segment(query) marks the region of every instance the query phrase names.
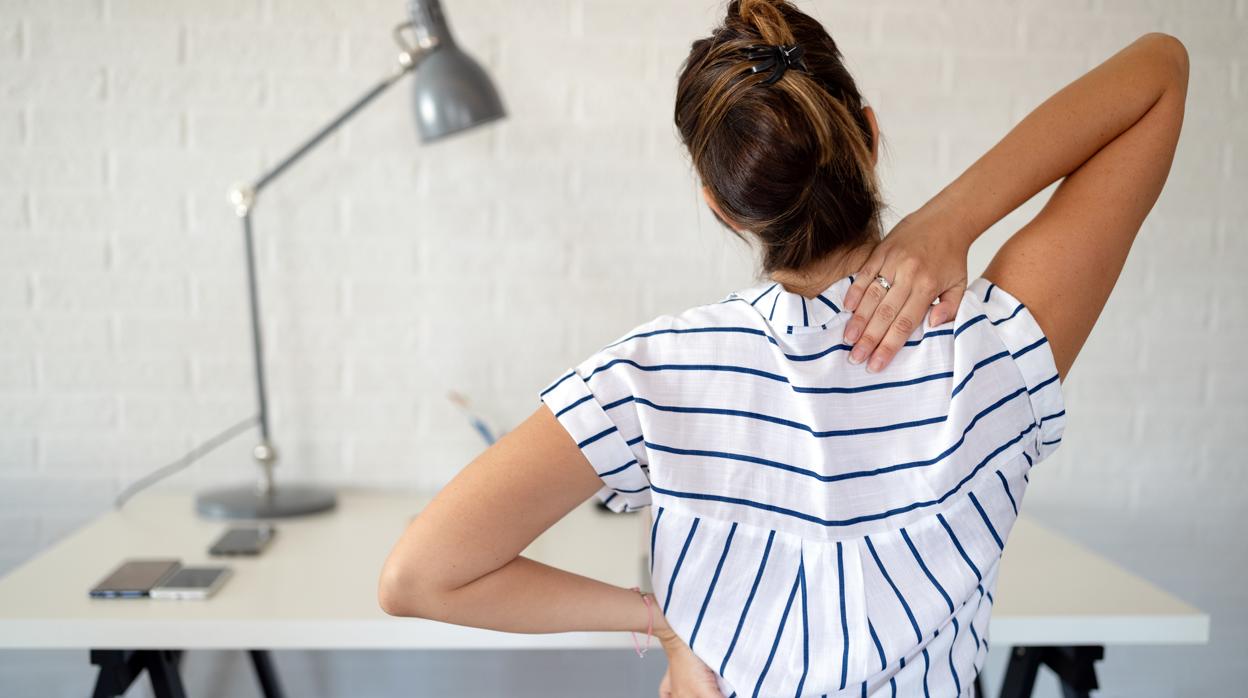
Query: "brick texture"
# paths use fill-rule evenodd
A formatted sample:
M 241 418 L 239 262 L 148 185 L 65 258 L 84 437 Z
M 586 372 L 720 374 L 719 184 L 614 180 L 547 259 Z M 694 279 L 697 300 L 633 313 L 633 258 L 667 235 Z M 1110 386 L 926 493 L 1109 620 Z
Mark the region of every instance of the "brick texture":
M 386 95 L 266 192 L 255 215 L 276 438 L 289 461 L 279 475 L 348 483 L 437 488 L 483 448 L 446 398 L 447 390 L 463 390 L 500 426 L 512 426 L 537 407 L 536 391 L 569 366 L 644 319 L 721 297 L 754 281 L 751 255 L 705 209 L 671 121 L 675 74 L 692 40 L 710 29 L 721 3 L 660 0 L 444 0 L 458 39 L 497 79 L 510 115 L 504 122 L 425 147 L 417 142 L 406 84 Z M 402 0 L 57 0 L 0 0 L 0 477 L 0 574 L 101 512 L 126 483 L 253 411 L 241 241 L 225 192 L 274 162 L 333 113 L 392 69 L 391 26 L 403 18 Z M 1145 31 L 1168 31 L 1186 42 L 1193 66 L 1187 121 L 1167 188 L 1142 231 L 1116 290 L 1067 383 L 1068 442 L 1037 477 L 1027 505 L 1037 516 L 1212 612 L 1214 643 L 1203 649 L 1110 649 L 1102 671 L 1103 696 L 1229 694 L 1246 679 L 1239 652 L 1248 642 L 1248 597 L 1241 582 L 1248 551 L 1239 532 L 1248 472 L 1234 434 L 1248 422 L 1248 387 L 1240 346 L 1248 340 L 1248 116 L 1248 0 L 1080 0 L 892 0 L 874 3 L 799 2 L 830 28 L 880 119 L 888 150 L 881 171 L 894 221 L 933 195 L 1048 95 Z M 84 655 L 0 653 L 0 682 L 6 695 L 82 695 L 92 679 Z M 167 484 L 187 488 L 251 477 L 246 436 Z M 975 277 L 1001 242 L 1038 211 L 1049 191 L 1002 221 L 972 248 L 970 270 Z M 249 694 L 246 672 L 193 671 L 191 693 Z M 317 658 L 343 687 L 375 666 L 359 656 Z M 293 695 L 328 695 L 330 689 L 291 678 Z M 615 686 L 652 688 L 653 667 Z M 994 648 L 988 684 L 999 679 L 1005 649 Z M 402 672 L 390 663 L 393 691 L 406 691 Z

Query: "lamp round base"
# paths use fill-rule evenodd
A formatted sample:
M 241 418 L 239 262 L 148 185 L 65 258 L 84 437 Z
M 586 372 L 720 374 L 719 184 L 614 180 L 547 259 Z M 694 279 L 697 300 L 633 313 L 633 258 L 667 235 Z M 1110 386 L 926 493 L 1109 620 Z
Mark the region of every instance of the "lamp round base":
M 336 505 L 336 495 L 332 490 L 315 486 L 282 484 L 268 493 L 262 493 L 253 485 L 243 485 L 211 490 L 198 494 L 196 498 L 196 510 L 203 517 L 217 519 L 254 519 L 287 518 L 315 514 L 333 509 Z

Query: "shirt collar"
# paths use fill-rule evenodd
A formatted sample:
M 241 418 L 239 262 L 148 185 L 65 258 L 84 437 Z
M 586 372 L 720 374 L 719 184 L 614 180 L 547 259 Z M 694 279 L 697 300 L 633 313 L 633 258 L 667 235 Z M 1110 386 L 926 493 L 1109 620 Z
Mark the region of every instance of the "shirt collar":
M 781 284 L 770 280 L 731 294 L 728 298 L 743 300 L 750 305 L 765 319 L 776 326 L 801 327 L 818 327 L 826 324 L 841 313 L 853 314 L 844 308 L 844 298 L 855 277 L 851 274 L 834 281 L 815 297 L 810 298 L 785 290 Z

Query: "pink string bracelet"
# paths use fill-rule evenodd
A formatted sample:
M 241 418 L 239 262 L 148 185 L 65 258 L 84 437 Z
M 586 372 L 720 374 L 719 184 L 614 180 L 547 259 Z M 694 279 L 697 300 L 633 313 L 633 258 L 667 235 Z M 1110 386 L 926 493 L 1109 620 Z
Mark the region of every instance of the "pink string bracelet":
M 643 601 L 646 605 L 648 612 L 648 621 L 646 645 L 645 649 L 642 649 L 637 639 L 635 632 L 631 632 L 635 648 L 639 658 L 644 657 L 645 652 L 650 648 L 650 640 L 652 635 L 653 625 L 653 609 L 650 598 L 643 592 L 638 587 L 634 586 L 629 589 L 638 592 L 641 596 Z

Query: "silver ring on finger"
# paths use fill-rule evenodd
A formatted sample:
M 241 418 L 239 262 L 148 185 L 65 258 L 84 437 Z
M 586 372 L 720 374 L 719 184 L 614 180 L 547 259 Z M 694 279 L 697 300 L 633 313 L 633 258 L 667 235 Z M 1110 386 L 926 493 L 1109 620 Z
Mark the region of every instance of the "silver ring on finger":
M 886 291 L 890 289 L 892 285 L 884 276 L 880 275 L 876 275 L 874 282 L 879 283 Z

